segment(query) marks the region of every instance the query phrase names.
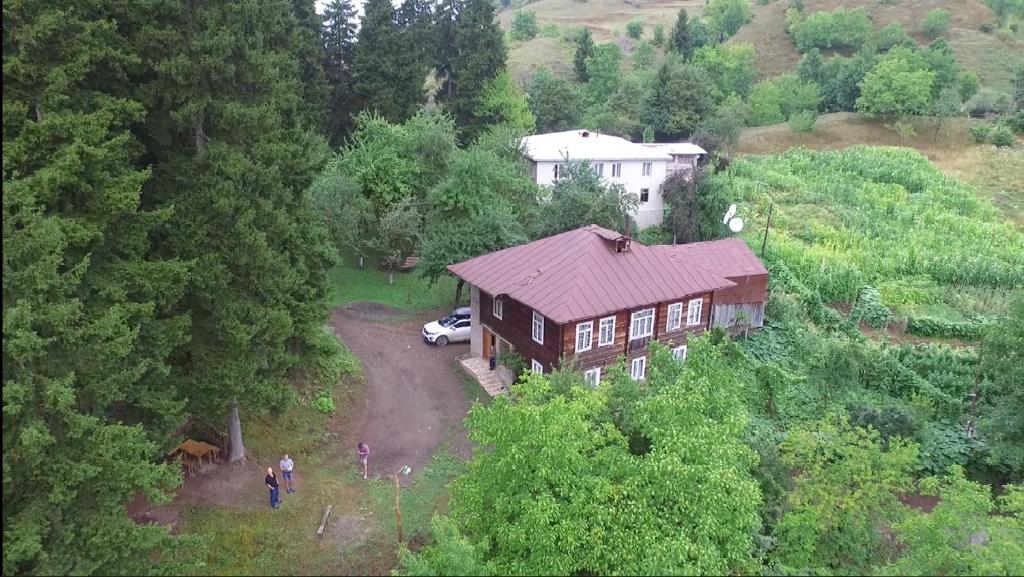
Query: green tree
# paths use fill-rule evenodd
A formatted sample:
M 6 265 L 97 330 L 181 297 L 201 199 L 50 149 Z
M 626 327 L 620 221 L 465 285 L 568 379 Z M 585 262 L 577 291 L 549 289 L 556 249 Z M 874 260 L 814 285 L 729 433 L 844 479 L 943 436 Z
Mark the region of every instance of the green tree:
M 546 67 L 541 67 L 535 74 L 528 87 L 528 102 L 530 109 L 536 120 L 536 128 L 540 133 L 562 131 L 574 128 L 579 124 L 582 99 L 579 89 L 572 83 L 555 75 Z
M 394 273 L 406 257 L 414 252 L 419 244 L 422 221 L 420 212 L 411 198 L 407 197 L 402 199 L 387 209 L 381 216 L 376 226 L 376 234 L 370 241 L 371 246 L 384 257 L 383 263 L 389 272 L 389 284 L 394 284 Z
M 407 49 L 407 57 L 411 55 L 415 59 L 420 76 L 425 79 L 433 67 L 434 56 L 433 45 L 435 26 L 431 9 L 430 0 L 403 0 L 402 4 L 396 11 L 396 20 L 400 29 L 403 44 Z
M 711 115 L 714 110 L 714 84 L 703 69 L 684 63 L 679 57 L 666 59 L 659 68 L 655 77 L 653 87 L 648 97 L 642 123 L 654 127 L 657 139 L 662 141 L 679 139 L 691 133 L 697 126 L 701 119 Z
M 194 261 L 194 271 L 180 309 L 192 316 L 190 343 L 176 352 L 183 374 L 177 378 L 187 392 L 190 413 L 201 423 L 218 422 L 227 417 L 232 461 L 245 458 L 238 405 L 254 411 L 287 403 L 292 393 L 284 377 L 301 362 L 310 337 L 324 321 L 327 271 L 335 260 L 326 233 L 313 213 L 305 191 L 327 158 L 326 143 L 299 113 L 302 106 L 301 68 L 291 44 L 295 39 L 287 1 L 251 3 L 243 0 L 221 4 L 200 3 L 168 13 L 158 34 L 146 37 L 160 45 L 140 50 L 156 73 L 143 92 L 147 96 L 146 143 L 155 176 L 144 186 L 144 201 L 174 213 L 157 231 L 159 254 Z
M 722 37 L 731 37 L 745 24 L 751 20 L 753 16 L 748 0 L 710 0 L 704 10 L 703 15 L 712 31 L 722 39 Z
M 634 19 L 627 23 L 626 29 L 627 35 L 631 38 L 639 40 L 642 36 L 644 27 L 642 21 L 638 19 Z
M 292 27 L 294 37 L 290 43 L 292 52 L 299 63 L 303 94 L 301 110 L 311 125 L 317 127 L 322 134 L 328 134 L 328 112 L 331 90 L 326 78 L 325 69 L 326 51 L 321 39 L 323 31 L 322 17 L 316 13 L 316 0 L 292 0 L 292 14 L 298 25 Z
M 935 120 L 935 132 L 933 136 L 933 140 L 937 140 L 940 131 L 946 119 L 961 116 L 963 115 L 963 102 L 961 99 L 960 91 L 955 87 L 947 87 L 942 90 L 939 95 L 933 103 L 931 113 Z
M 340 146 L 351 131 L 356 104 L 352 90 L 352 70 L 357 32 L 357 15 L 351 0 L 332 0 L 324 9 L 322 31 L 322 39 L 325 55 L 324 65 L 326 80 L 330 89 L 327 128 L 330 142 L 333 147 Z
M 157 464 L 166 435 L 183 420 L 183 394 L 170 363 L 175 349 L 187 341 L 189 318 L 178 306 L 190 272 L 186 262 L 151 255 L 151 236 L 170 214 L 142 206 L 140 190 L 151 174 L 140 159 L 141 147 L 130 131 L 142 121 L 144 109 L 132 95 L 133 84 L 128 75 L 141 60 L 129 32 L 153 16 L 148 4 L 99 1 L 71 9 L 42 1 L 5 4 L 3 15 L 3 574 L 8 575 L 138 575 L 194 572 L 203 550 L 195 539 L 174 537 L 165 527 L 139 525 L 127 516 L 125 506 L 141 490 L 153 503 L 165 503 L 181 478 L 171 465 Z
M 884 575 L 920 574 L 925 575 L 1016 575 L 1024 571 L 1024 494 L 1019 486 L 1007 486 L 1007 494 L 999 499 L 1001 506 L 997 506 L 993 501 L 990 487 L 965 479 L 963 469 L 952 465 L 944 478 L 930 477 L 920 482 L 920 493 L 940 498 L 935 508 L 929 513 L 914 512 L 893 527 L 904 549 L 899 559 L 879 572 Z
M 722 44 L 703 46 L 695 51 L 691 60 L 692 64 L 704 69 L 713 81 L 719 92 L 718 101 L 731 94 L 736 94 L 744 98 L 750 93 L 756 73 L 754 46 L 748 44 Z
M 1006 314 L 988 333 L 981 346 L 980 368 L 984 383 L 979 404 L 984 409 L 980 412 L 978 429 L 986 439 L 990 447 L 992 460 L 1009 468 L 1016 483 L 1024 478 L 1024 395 L 1020 384 L 1024 381 L 1024 291 L 1018 291 L 1011 296 L 1009 309 Z
M 876 430 L 851 427 L 845 416 L 825 418 L 815 428 L 791 430 L 781 445 L 782 460 L 792 470 L 799 471 L 793 490 L 786 495 L 782 517 L 775 530 L 778 545 L 772 559 L 784 573 L 813 574 L 853 573 L 866 574 L 875 565 L 892 556 L 893 551 L 887 550 L 884 536 L 877 530 L 880 525 L 897 523 L 905 517 L 907 508 L 898 501 L 898 494 L 912 488 L 912 474 L 918 458 L 918 446 L 896 437 L 884 441 Z
M 462 3 L 458 0 L 437 0 L 434 11 L 434 26 L 435 78 L 439 83 L 436 99 L 439 103 L 446 104 L 452 101 L 454 94 L 454 80 L 453 71 L 457 55 L 456 32 L 456 23 Z
M 634 48 L 632 55 L 632 61 L 634 69 L 641 70 L 647 69 L 653 64 L 655 56 L 653 45 L 645 41 L 638 41 Z
M 856 101 L 856 110 L 866 116 L 888 116 L 919 115 L 927 112 L 932 100 L 931 95 L 935 73 L 929 70 L 916 69 L 906 50 L 897 48 L 891 51 L 878 62 L 867 74 L 859 85 L 861 94 Z
M 716 574 L 753 572 L 757 569 L 751 555 L 760 491 L 749 471 L 757 459 L 743 441 L 747 418 L 742 398 L 742 382 L 707 339 L 692 340 L 686 364 L 675 362 L 664 347 L 652 346 L 647 377 L 640 388 L 621 367 L 611 371 L 599 389 L 585 387 L 578 375 L 531 375 L 515 389 L 515 401 L 501 396 L 489 406 L 474 406 L 467 421 L 471 439 L 486 449 L 476 454 L 467 474 L 453 483 L 450 520 L 435 524 L 434 542 L 406 560 L 401 573 L 451 574 L 459 570 L 497 574 Z M 687 434 L 678 434 L 679 423 L 687 423 Z M 613 416 L 629 414 L 628 422 Z
M 639 204 L 637 195 L 626 192 L 620 184 L 606 184 L 596 173 L 589 163 L 567 160 L 561 166 L 558 179 L 551 188 L 546 204 L 537 221 L 535 237 L 544 237 L 592 224 L 623 232 L 626 223 Z
M 688 14 L 685 8 L 681 8 L 679 12 L 670 38 L 669 49 L 679 54 L 684 59 L 689 59 L 692 53 L 693 47 L 693 41 Z
M 425 77 L 418 58 L 410 57 L 402 32 L 397 23 L 390 0 L 367 0 L 354 52 L 352 69 L 353 89 L 359 109 L 375 112 L 391 122 L 402 122 L 413 116 L 424 101 L 424 85 Z
M 590 79 L 586 63 L 594 54 L 595 47 L 590 30 L 584 27 L 580 33 L 576 41 L 576 47 L 574 55 L 574 69 L 577 80 L 581 82 L 586 82 Z
M 935 38 L 941 35 L 947 30 L 951 14 L 948 10 L 942 9 L 935 9 L 926 14 L 922 21 L 921 26 L 922 31 L 930 37 Z
M 487 119 L 477 116 L 476 112 L 479 99 L 489 83 L 505 69 L 507 51 L 501 30 L 494 20 L 494 4 L 489 0 L 467 0 L 457 15 L 455 37 L 457 54 L 453 62 L 452 73 L 454 92 L 448 108 L 455 120 L 457 126 L 467 142 L 472 141 L 486 126 Z
M 587 75 L 589 79 L 585 91 L 588 101 L 592 104 L 598 104 L 606 102 L 617 90 L 622 80 L 622 52 L 617 44 L 609 43 L 604 43 L 595 47 L 593 55 L 586 60 Z
M 750 115 L 749 122 L 751 126 L 758 126 L 776 124 L 785 120 L 782 110 L 783 95 L 778 85 L 774 82 L 767 81 L 756 84 L 749 97 Z
M 531 111 L 525 96 L 513 83 L 508 73 L 503 71 L 486 85 L 484 91 L 480 94 L 475 115 L 487 125 L 493 126 L 500 125 L 512 129 L 517 133 L 524 136 L 533 132 L 536 126 L 536 120 Z
M 700 191 L 706 181 L 705 167 L 699 167 L 691 173 L 684 171 L 678 171 L 668 177 L 660 186 L 660 192 L 668 211 L 663 226 L 671 232 L 675 243 L 683 244 L 702 240 L 700 233 L 700 224 L 702 220 L 700 213 Z
M 650 93 L 651 76 L 643 71 L 626 74 L 619 80 L 617 89 L 606 101 L 598 103 L 587 109 L 584 119 L 584 124 L 600 131 L 630 139 L 640 138 L 644 126 L 642 119 L 645 109 L 645 100 Z
M 654 28 L 652 42 L 656 47 L 664 47 L 667 40 L 665 32 L 664 25 L 660 24 L 656 24 Z
M 361 267 L 369 247 L 369 240 L 373 238 L 374 217 L 370 201 L 363 195 L 361 186 L 357 181 L 342 174 L 340 164 L 335 159 L 313 183 L 309 190 L 310 201 L 315 212 L 321 220 L 337 253 L 343 257 L 351 255 L 357 257 Z
M 519 10 L 514 14 L 510 34 L 513 40 L 524 41 L 532 39 L 537 36 L 539 29 L 536 12 L 527 10 Z
M 878 31 L 877 40 L 877 46 L 878 50 L 883 52 L 895 47 L 900 46 L 907 48 L 912 48 L 917 45 L 915 42 L 899 23 L 892 22 L 887 25 Z

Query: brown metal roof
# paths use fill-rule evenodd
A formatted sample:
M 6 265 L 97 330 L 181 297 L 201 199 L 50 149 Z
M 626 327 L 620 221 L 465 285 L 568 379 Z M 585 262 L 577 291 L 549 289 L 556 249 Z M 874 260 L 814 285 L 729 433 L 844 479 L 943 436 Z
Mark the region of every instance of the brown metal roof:
M 506 295 L 530 307 L 559 324 L 650 304 L 672 300 L 732 286 L 736 284 L 693 263 L 685 263 L 664 251 L 633 242 L 626 251 L 616 252 L 617 241 L 624 235 L 593 225 L 477 257 L 448 267 L 452 273 L 492 295 Z
M 768 271 L 763 264 L 749 247 L 741 238 L 734 238 L 677 245 L 661 245 L 653 247 L 680 260 L 700 266 L 718 275 L 729 278 L 745 276 L 767 275 Z

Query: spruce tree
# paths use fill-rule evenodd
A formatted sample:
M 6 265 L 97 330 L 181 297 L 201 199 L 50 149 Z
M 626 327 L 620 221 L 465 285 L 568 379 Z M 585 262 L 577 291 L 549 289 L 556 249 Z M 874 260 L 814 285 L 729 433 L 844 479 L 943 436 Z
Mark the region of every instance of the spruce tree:
M 396 17 L 403 40 L 403 45 L 407 47 L 407 53 L 411 54 L 420 70 L 420 75 L 424 79 L 433 66 L 433 36 L 434 32 L 433 17 L 429 4 L 424 0 L 404 0 L 396 13 Z
M 682 8 L 679 13 L 670 38 L 670 50 L 679 54 L 685 59 L 689 59 L 692 54 L 693 48 L 693 41 L 688 20 L 688 15 L 686 9 Z
M 333 0 L 325 7 L 321 32 L 322 41 L 325 53 L 325 73 L 330 92 L 329 97 L 327 128 L 330 142 L 333 147 L 340 146 L 353 127 L 352 116 L 356 111 L 352 86 L 352 69 L 357 30 L 357 15 L 351 0 Z
M 300 64 L 300 77 L 303 88 L 303 99 L 302 112 L 310 122 L 323 134 L 328 134 L 328 113 L 331 90 L 325 77 L 325 62 L 326 52 L 321 40 L 323 19 L 316 11 L 316 0 L 292 0 L 292 13 L 298 22 L 293 28 L 295 36 L 291 43 L 294 53 Z
M 354 56 L 353 71 L 353 89 L 360 109 L 376 112 L 384 118 L 395 123 L 402 122 L 413 116 L 424 100 L 423 84 L 426 78 L 416 57 L 410 57 L 410 47 L 405 44 L 405 40 L 397 23 L 390 0 L 368 0 L 364 6 L 365 14 L 362 21 Z
M 139 162 L 140 147 L 129 130 L 143 119 L 143 107 L 130 97 L 128 73 L 140 60 L 123 31 L 145 13 L 145 3 L 96 0 L 72 9 L 42 0 L 5 4 L 3 23 L 3 574 L 146 574 L 195 570 L 181 563 L 197 553 L 194 542 L 173 538 L 164 527 L 138 525 L 127 516 L 125 505 L 140 490 L 158 502 L 181 480 L 176 470 L 156 462 L 163 452 L 159 443 L 182 418 L 182 403 L 168 361 L 173 349 L 187 340 L 188 318 L 175 306 L 184 289 L 189 267 L 178 259 L 150 259 L 150 234 L 168 213 L 140 209 L 141 187 L 151 174 Z
M 439 0 L 434 10 L 433 19 L 433 37 L 435 78 L 438 82 L 439 88 L 435 98 L 438 102 L 447 104 L 452 100 L 454 93 L 454 78 L 452 73 L 457 55 L 456 38 L 456 23 L 461 7 L 460 0 Z
M 476 112 L 477 104 L 490 81 L 505 69 L 507 52 L 502 32 L 494 20 L 494 6 L 490 0 L 467 0 L 457 19 L 456 26 L 456 41 L 457 55 L 453 65 L 454 95 L 448 106 L 466 142 L 470 141 L 484 129 L 487 120 Z
M 586 63 L 587 59 L 593 56 L 595 46 L 589 29 L 584 28 L 577 39 L 577 45 L 574 57 L 574 70 L 578 81 L 586 83 L 589 79 Z
M 293 20 L 288 18 L 290 7 L 286 0 L 252 2 L 237 0 L 214 4 L 198 3 L 170 12 L 159 37 L 163 52 L 154 47 L 141 53 L 154 56 L 150 64 L 159 74 L 143 91 L 149 98 L 146 130 L 154 176 L 144 187 L 149 203 L 173 209 L 173 215 L 157 236 L 162 253 L 194 262 L 194 273 L 180 307 L 192 317 L 191 342 L 178 355 L 191 413 L 202 423 L 228 422 L 232 461 L 244 458 L 239 409 L 258 410 L 269 406 L 283 407 L 291 397 L 284 378 L 300 361 L 308 339 L 324 320 L 327 269 L 333 254 L 304 192 L 326 159 L 326 144 L 302 115 L 301 64 L 295 56 Z

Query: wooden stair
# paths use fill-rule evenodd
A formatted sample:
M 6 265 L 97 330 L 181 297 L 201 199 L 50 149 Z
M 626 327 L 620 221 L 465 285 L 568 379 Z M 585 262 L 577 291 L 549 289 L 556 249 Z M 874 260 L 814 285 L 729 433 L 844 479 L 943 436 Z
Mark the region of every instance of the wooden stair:
M 489 360 L 480 357 L 471 355 L 465 355 L 457 358 L 463 369 L 470 376 L 492 397 L 495 397 L 508 392 L 507 383 L 503 381 L 501 373 L 505 372 L 498 369 L 491 371 L 489 368 Z

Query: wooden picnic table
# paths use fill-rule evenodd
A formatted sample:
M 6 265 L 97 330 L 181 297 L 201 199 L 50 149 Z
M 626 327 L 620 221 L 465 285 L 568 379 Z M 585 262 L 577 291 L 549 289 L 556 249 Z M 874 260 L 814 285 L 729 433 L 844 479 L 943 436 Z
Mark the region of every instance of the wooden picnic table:
M 202 466 L 202 459 L 206 456 L 211 464 L 215 458 L 220 458 L 221 449 L 213 445 L 203 442 L 189 439 L 181 443 L 173 450 L 169 453 L 169 457 L 173 458 L 177 456 L 181 456 L 188 460 L 197 460 Z

